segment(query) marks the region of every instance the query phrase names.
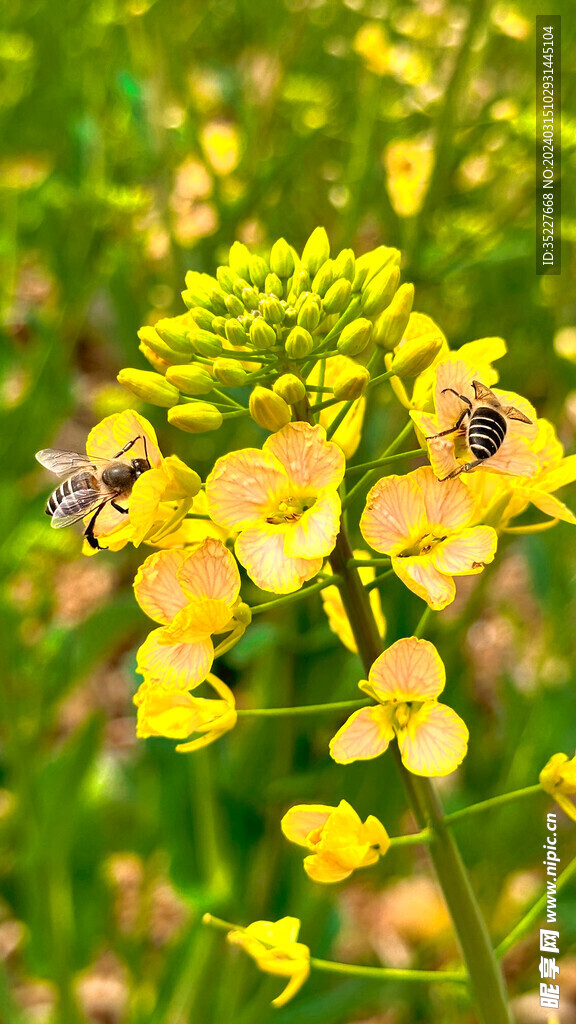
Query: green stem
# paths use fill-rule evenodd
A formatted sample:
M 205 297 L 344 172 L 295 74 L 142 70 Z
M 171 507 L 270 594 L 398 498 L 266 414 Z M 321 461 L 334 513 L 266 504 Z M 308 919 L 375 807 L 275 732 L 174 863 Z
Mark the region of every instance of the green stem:
M 236 411 L 227 412 L 223 412 L 223 419 L 228 420 L 234 418 L 242 417 L 246 417 L 250 415 L 249 410 L 247 409 L 240 409 Z
M 350 976 L 370 978 L 381 981 L 396 981 L 420 983 L 435 983 L 448 982 L 466 984 L 468 980 L 467 975 L 462 971 L 447 971 L 400 969 L 362 966 L 323 960 L 311 956 L 309 965 L 316 970 Z
M 365 590 L 368 592 L 376 588 L 386 579 L 392 575 L 394 575 L 394 569 L 391 568 L 382 573 L 375 576 L 373 580 L 365 584 Z
M 533 906 L 503 941 L 497 947 L 495 953 L 498 958 L 502 958 L 525 933 L 545 915 L 547 897 L 545 893 Z M 556 894 L 569 882 L 576 873 L 576 858 L 574 858 L 565 870 L 558 877 L 556 887 Z
M 396 744 L 392 749 L 416 821 L 420 829 L 429 828 L 435 836 L 429 850 L 455 929 L 469 974 L 481 1024 L 511 1024 L 502 975 L 492 949 L 488 933 L 457 846 L 446 822 L 436 793 L 429 779 L 411 775 L 402 764 Z M 366 673 L 383 650 L 383 644 L 370 605 L 368 594 L 362 584 L 356 568 L 348 564 L 352 554 L 346 531 L 342 528 L 330 560 L 334 572 L 341 576 L 340 593 Z
M 266 602 L 252 606 L 251 611 L 252 615 L 282 607 L 305 598 L 312 594 L 317 593 L 329 586 L 334 585 L 338 585 L 340 581 L 338 575 L 333 575 L 328 579 L 324 579 L 313 585 L 305 587 L 294 593 Z
M 346 476 L 355 475 L 360 472 L 364 473 L 365 471 L 377 469 L 386 465 L 403 459 L 421 456 L 425 454 L 422 449 L 417 449 L 399 453 L 383 458 L 349 467 L 346 471 Z
M 238 717 L 274 717 L 302 715 L 322 713 L 326 711 L 332 711 L 350 709 L 354 709 L 368 705 L 372 703 L 369 699 L 355 699 L 343 701 L 291 707 L 247 709 L 238 709 L 237 712 Z
M 418 623 L 413 635 L 417 638 L 421 638 L 425 630 L 427 624 L 432 613 L 432 609 L 427 605 Z
M 373 388 L 374 386 L 379 384 L 390 379 L 391 377 L 396 375 L 394 370 L 390 369 L 382 374 L 372 378 L 369 382 L 367 386 L 367 390 Z
M 505 805 L 516 800 L 543 792 L 541 785 L 538 784 L 493 797 L 453 812 L 445 816 L 445 821 L 451 825 L 471 815 Z
M 327 431 L 327 439 L 330 440 L 334 435 L 348 413 L 357 399 L 345 401 L 341 409 L 330 425 Z
M 343 501 L 343 508 L 348 507 L 358 493 L 377 479 L 378 470 L 368 470 L 360 479 L 348 493 Z M 402 430 L 383 453 L 382 459 L 386 459 L 390 455 L 394 454 L 413 429 L 413 424 L 410 419 Z
M 343 400 L 340 398 L 332 398 L 317 404 L 310 407 L 310 412 L 314 414 L 341 402 Z
M 349 565 L 359 567 L 377 567 L 390 566 L 390 558 L 358 559 L 352 558 L 349 563 Z
M 417 832 L 395 837 L 390 837 L 390 847 L 397 847 L 428 843 L 433 839 L 433 835 L 430 830 L 427 828 Z

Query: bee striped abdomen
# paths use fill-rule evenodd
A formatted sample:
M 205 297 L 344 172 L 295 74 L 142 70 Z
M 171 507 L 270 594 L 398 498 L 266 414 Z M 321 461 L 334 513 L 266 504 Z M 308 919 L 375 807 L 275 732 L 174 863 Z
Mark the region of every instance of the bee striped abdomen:
M 49 497 L 46 508 L 45 513 L 52 516 L 66 501 L 67 514 L 72 515 L 80 512 L 86 507 L 82 501 L 82 492 L 98 488 L 97 480 L 91 472 L 77 473 L 74 477 L 64 480 Z
M 483 406 L 474 411 L 469 421 L 467 440 L 471 451 L 476 459 L 482 460 L 493 456 L 500 448 L 506 434 L 507 426 L 505 417 L 495 409 Z

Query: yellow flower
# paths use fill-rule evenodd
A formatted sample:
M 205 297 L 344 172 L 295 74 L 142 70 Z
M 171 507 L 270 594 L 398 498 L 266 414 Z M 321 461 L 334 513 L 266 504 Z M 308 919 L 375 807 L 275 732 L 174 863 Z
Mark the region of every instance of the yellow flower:
M 339 589 L 335 586 L 327 586 L 321 593 L 322 602 L 330 628 L 350 651 L 357 653 L 357 647 L 349 621 L 345 611 Z M 386 631 L 386 621 L 382 611 L 380 597 L 378 590 L 374 588 L 370 593 L 369 599 L 380 636 L 384 638 Z M 367 566 L 358 569 L 362 583 L 367 584 L 375 578 L 375 569 Z M 353 554 L 355 559 L 368 559 L 370 556 L 368 552 L 363 550 L 354 550 Z M 330 574 L 331 570 L 329 563 L 326 563 L 323 571 Z
M 378 756 L 387 749 L 391 740 L 396 737 L 404 766 L 414 774 L 433 777 L 448 775 L 459 766 L 467 752 L 468 730 L 461 718 L 450 708 L 438 702 L 437 698 L 444 688 L 446 679 L 444 666 L 434 645 L 427 641 L 412 637 L 399 640 L 378 657 L 370 669 L 368 681 L 362 681 L 358 686 L 379 704 L 364 708 L 352 714 L 330 742 L 330 754 L 338 763 L 345 764 Z
M 214 656 L 213 634 L 231 633 L 239 638 L 246 627 L 234 617 L 240 589 L 240 577 L 234 557 L 219 540 L 208 538 L 193 550 L 178 549 L 162 550 L 150 555 L 139 569 L 134 582 L 135 596 L 140 606 L 148 616 L 163 625 L 151 632 L 137 653 L 137 671 L 142 674 L 147 682 L 154 681 L 169 689 L 188 690 L 204 680 L 211 668 Z
M 359 446 L 366 404 L 366 397 L 360 397 L 353 402 L 349 410 L 333 435 L 333 440 L 343 451 L 347 459 L 351 458 Z M 309 383 L 318 386 L 323 378 L 324 386 L 333 388 L 353 370 L 358 367 L 358 363 L 341 354 L 324 361 L 324 375 L 322 379 L 322 361 L 317 362 L 309 375 Z M 321 411 L 319 419 L 320 424 L 327 431 L 333 421 L 343 408 L 344 401 Z
M 310 971 L 310 951 L 307 946 L 296 941 L 300 927 L 300 922 L 297 918 L 285 917 L 275 922 L 259 921 L 250 924 L 246 929 L 230 931 L 227 936 L 230 942 L 241 947 L 254 959 L 261 970 L 267 973 L 289 978 L 288 984 L 281 994 L 272 1002 L 277 1007 L 285 1005 L 296 993 L 307 979 Z
M 441 610 L 454 600 L 456 589 L 453 576 L 477 574 L 495 557 L 497 534 L 493 528 L 486 526 L 470 526 L 475 506 L 473 495 L 459 479 L 440 482 L 429 467 L 422 467 L 405 476 L 390 476 L 382 479 L 370 490 L 360 524 L 361 532 L 367 542 L 376 550 L 390 555 L 393 570 L 406 586 L 424 600 L 435 610 Z
M 289 840 L 311 850 L 312 854 L 304 859 L 304 866 L 307 873 L 313 880 L 325 883 L 338 882 L 350 876 L 355 869 L 372 865 L 387 852 L 390 842 L 386 830 L 377 818 L 370 815 L 364 823 L 350 804 L 343 799 L 337 808 L 323 805 L 295 805 L 285 814 L 281 822 L 282 831 Z
M 458 396 L 463 395 L 474 404 L 476 394 L 471 382 L 478 381 L 488 387 L 487 378 L 479 375 L 477 367 L 460 359 L 443 361 L 435 367 L 435 415 L 412 410 L 411 415 L 420 434 L 426 438 L 431 466 L 440 480 L 445 480 L 447 476 L 475 459 L 466 442 L 466 419 L 460 430 L 439 437 L 433 436 L 454 427 L 467 405 Z M 506 432 L 502 443 L 495 454 L 484 459 L 479 469 L 521 476 L 532 476 L 536 470 L 537 462 L 533 447 L 537 432 L 535 410 L 527 400 L 515 393 L 495 390 L 494 394 L 504 407 L 512 407 L 530 419 L 528 423 L 506 417 Z
M 537 424 L 537 435 L 532 448 L 536 461 L 536 471 L 532 477 L 507 477 L 494 473 L 471 474 L 465 481 L 477 500 L 477 518 L 488 518 L 500 528 L 505 528 L 512 519 L 520 515 L 530 503 L 546 515 L 575 525 L 576 517 L 568 507 L 551 493 L 563 486 L 576 480 L 576 455 L 564 456 L 563 446 L 557 437 L 553 425 L 545 419 L 538 419 Z M 531 530 L 529 526 L 521 528 Z
M 387 175 L 387 187 L 393 207 L 398 215 L 402 217 L 414 216 L 421 209 L 429 181 L 434 159 L 432 140 L 427 136 L 421 136 L 417 138 L 398 140 L 388 144 L 384 152 L 384 163 Z
M 436 358 L 430 366 L 416 378 L 410 404 L 413 409 L 430 412 L 434 410 L 434 398 L 436 383 L 436 372 L 440 364 L 464 361 L 475 368 L 475 377 L 490 387 L 499 380 L 498 371 L 493 368 L 492 363 L 506 355 L 506 343 L 499 337 L 484 338 L 465 343 L 459 349 L 451 351 L 443 333 L 431 318 L 424 314 L 415 312 L 411 314 L 405 337 L 409 339 L 427 334 L 434 334 L 443 340 Z
M 266 440 L 262 450 L 246 449 L 230 453 L 218 459 L 206 482 L 206 491 L 211 516 L 216 523 L 232 531 L 240 531 L 236 544 L 236 556 L 255 583 L 263 589 L 279 593 L 292 593 L 320 570 L 323 558 L 332 551 L 338 534 L 341 507 L 337 489 L 343 477 L 345 466 L 344 456 L 338 445 L 326 441 L 325 429 L 301 422 L 289 423 Z
M 560 807 L 572 820 L 576 822 L 576 805 L 571 798 L 576 794 L 576 754 L 570 759 L 564 753 L 557 753 L 549 760 L 539 776 L 540 784 L 545 791 L 551 795 Z
M 107 417 L 91 430 L 87 440 L 86 448 L 89 458 L 111 458 L 128 442 L 137 437 L 141 438 L 121 459 L 128 462 L 133 458 L 147 458 L 151 468 L 137 478 L 127 503 L 128 515 L 120 513 L 109 504 L 102 510 L 95 523 L 94 534 L 110 550 L 119 550 L 129 542 L 137 546 L 143 541 L 156 544 L 157 538 L 177 528 L 192 503 L 192 498 L 199 490 L 201 484 L 200 477 L 176 456 L 162 457 L 152 425 L 138 413 L 131 409 Z M 85 554 L 89 545 L 85 544 Z
M 205 681 L 219 695 L 219 699 L 198 697 L 184 691 L 169 691 L 162 687 L 146 682 L 142 683 L 133 699 L 137 707 L 137 736 L 141 738 L 160 736 L 176 739 L 184 739 L 198 732 L 198 737 L 175 747 L 178 752 L 188 752 L 206 746 L 234 727 L 237 720 L 234 696 L 228 687 L 213 674 L 209 674 Z

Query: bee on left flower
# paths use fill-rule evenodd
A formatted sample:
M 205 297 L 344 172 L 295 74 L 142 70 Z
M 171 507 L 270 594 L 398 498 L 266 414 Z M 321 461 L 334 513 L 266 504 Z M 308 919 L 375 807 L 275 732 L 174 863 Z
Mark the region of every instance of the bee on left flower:
M 93 512 L 84 532 L 89 545 L 96 550 L 103 550 L 94 534 L 94 526 L 98 517 L 108 503 L 120 513 L 127 514 L 129 510 L 118 503 L 129 499 L 135 481 L 151 467 L 148 457 L 146 438 L 140 435 L 130 441 L 110 459 L 91 457 L 79 453 L 54 449 L 45 449 L 36 453 L 36 459 L 46 468 L 66 478 L 53 492 L 48 500 L 45 511 L 52 516 L 51 526 L 55 528 L 63 528 L 80 521 Z M 123 461 L 122 457 L 141 439 L 144 443 L 144 457 Z

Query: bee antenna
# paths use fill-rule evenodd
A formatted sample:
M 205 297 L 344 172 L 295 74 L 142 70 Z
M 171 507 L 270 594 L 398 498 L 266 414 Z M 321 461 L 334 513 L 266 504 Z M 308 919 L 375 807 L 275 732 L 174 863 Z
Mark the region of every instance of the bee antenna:
M 146 461 L 150 461 L 148 460 L 147 447 L 147 442 L 145 433 L 142 437 L 144 447 L 145 457 Z

